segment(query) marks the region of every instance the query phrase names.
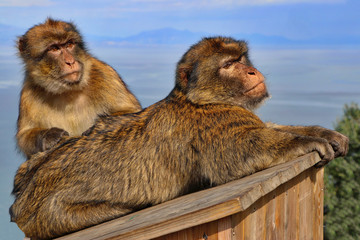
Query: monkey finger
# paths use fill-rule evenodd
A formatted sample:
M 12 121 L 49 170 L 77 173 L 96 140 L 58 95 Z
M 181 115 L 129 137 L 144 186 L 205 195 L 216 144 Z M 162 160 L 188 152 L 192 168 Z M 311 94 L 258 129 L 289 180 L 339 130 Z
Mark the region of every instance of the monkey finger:
M 339 151 L 340 149 L 340 144 L 338 142 L 334 141 L 330 141 L 330 145 L 332 146 L 334 151 Z
M 63 131 L 61 136 L 64 137 L 68 137 L 69 135 L 70 134 L 66 131 Z
M 336 141 L 330 141 L 329 143 L 332 147 L 335 153 L 335 158 L 341 155 L 342 154 L 341 152 L 341 148 L 340 144 Z
M 44 151 L 49 149 L 56 145 L 60 140 L 68 136 L 69 136 L 69 134 L 68 132 L 64 130 L 59 128 L 54 127 L 52 128 L 47 130 L 45 133 L 41 143 L 41 151 Z
M 328 162 L 335 158 L 335 152 L 332 147 L 329 143 L 326 143 L 324 147 L 325 147 L 323 154 L 323 156 L 321 156 L 322 160 Z
M 324 166 L 329 162 L 327 161 L 322 160 L 320 161 L 314 165 L 316 168 L 320 168 Z
M 335 157 L 339 157 L 344 156 L 347 154 L 348 150 L 348 138 L 344 138 L 346 139 L 341 139 L 340 142 L 334 140 L 329 142 L 335 152 Z

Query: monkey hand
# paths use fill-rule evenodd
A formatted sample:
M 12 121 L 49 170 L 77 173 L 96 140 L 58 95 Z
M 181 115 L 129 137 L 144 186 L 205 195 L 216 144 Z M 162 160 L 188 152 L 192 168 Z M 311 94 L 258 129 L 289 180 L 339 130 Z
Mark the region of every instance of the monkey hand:
M 326 139 L 332 147 L 335 153 L 335 158 L 337 157 L 341 157 L 346 155 L 348 151 L 349 139 L 348 137 L 338 132 L 331 130 L 327 129 L 325 130 L 324 130 L 321 137 Z
M 56 145 L 63 137 L 69 136 L 69 134 L 68 132 L 64 130 L 59 128 L 54 127 L 44 131 L 44 133 L 39 136 L 37 143 L 37 147 L 40 151 L 44 151 L 49 149 Z
M 332 146 L 327 140 L 320 138 L 315 138 L 317 142 L 313 142 L 312 145 L 313 150 L 317 151 L 318 152 L 320 157 L 321 157 L 321 161 L 314 165 L 317 167 L 321 167 L 323 166 L 335 158 L 335 152 Z

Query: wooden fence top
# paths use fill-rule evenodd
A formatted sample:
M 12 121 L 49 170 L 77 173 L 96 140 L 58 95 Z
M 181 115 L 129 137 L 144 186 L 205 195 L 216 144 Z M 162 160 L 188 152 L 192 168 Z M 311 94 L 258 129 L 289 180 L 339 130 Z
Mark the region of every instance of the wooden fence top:
M 222 185 L 183 196 L 155 206 L 144 209 L 108 222 L 103 223 L 62 237 L 57 239 L 66 240 L 117 239 L 148 239 L 157 237 L 191 227 L 216 220 L 245 210 L 258 199 L 275 189 L 282 184 L 290 180 L 314 165 L 321 160 L 317 152 L 313 152 L 289 162 L 264 170 L 238 180 Z

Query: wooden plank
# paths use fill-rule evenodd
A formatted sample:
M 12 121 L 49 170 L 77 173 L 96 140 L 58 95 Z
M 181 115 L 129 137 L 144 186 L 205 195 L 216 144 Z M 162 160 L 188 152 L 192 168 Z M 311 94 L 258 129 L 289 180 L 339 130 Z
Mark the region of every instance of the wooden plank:
M 258 236 L 257 240 L 258 239 L 265 239 L 266 235 L 266 229 L 265 225 L 266 219 L 267 203 L 268 201 L 266 196 L 268 195 L 267 193 L 267 195 L 256 202 L 257 204 L 256 208 L 257 214 L 256 223 L 255 223 L 257 227 L 257 232 L 256 236 Z
M 233 240 L 244 240 L 245 238 L 244 220 L 245 216 L 246 216 L 245 212 L 249 210 L 245 210 L 245 211 L 235 214 L 234 214 L 231 216 L 232 220 L 233 236 Z
M 299 186 L 298 184 L 300 180 L 299 176 L 298 176 L 290 182 L 289 183 L 285 183 L 286 188 L 288 189 L 286 192 L 285 206 L 286 210 L 286 217 L 284 229 L 284 233 L 285 239 L 298 240 L 299 238 L 298 220 L 299 212 L 299 200 L 298 202 L 299 196 Z
M 218 220 L 218 239 L 223 240 L 232 240 L 232 227 L 231 216 L 230 216 Z
M 190 239 L 199 240 L 218 240 L 218 221 L 214 221 L 209 223 L 199 225 L 192 228 L 193 238 Z
M 299 238 L 300 240 L 304 240 L 313 239 L 313 201 L 312 203 L 313 197 L 313 185 L 310 178 L 310 171 L 307 171 L 304 179 L 299 185 L 299 207 L 300 205 L 299 212 L 299 226 L 298 226 L 301 230 L 299 233 Z
M 243 213 L 247 215 L 244 219 L 244 227 L 245 235 L 244 239 L 249 240 L 253 240 L 264 239 L 265 229 L 265 217 L 266 209 L 265 198 L 263 197 L 252 205 L 251 207 L 247 209 L 247 210 Z
M 192 240 L 193 238 L 193 228 L 189 228 L 178 232 L 178 240 Z
M 314 152 L 301 157 L 289 162 L 262 171 L 246 177 L 220 186 L 190 194 L 125 216 L 81 231 L 59 238 L 63 240 L 70 239 L 75 240 L 88 239 L 147 239 L 154 238 L 212 221 L 237 213 L 246 209 L 257 200 L 282 184 L 290 180 L 299 174 L 312 166 L 320 160 L 318 154 Z
M 206 224 L 200 224 L 202 225 L 199 225 L 193 228 L 193 238 L 191 239 L 198 240 L 204 240 L 202 239 L 208 240 L 209 231 L 208 233 L 205 225 Z
M 285 192 L 284 185 L 283 185 L 275 189 L 276 195 L 277 197 L 275 198 L 276 206 L 275 218 L 276 236 L 275 240 L 285 240 L 284 232 L 285 218 L 286 217 L 285 212 Z
M 313 174 L 311 174 L 315 176 L 314 183 L 314 204 L 315 210 L 313 214 L 314 214 L 314 222 L 313 226 L 314 238 L 312 239 L 323 239 L 323 209 L 324 189 L 324 183 L 323 179 L 324 175 L 324 168 L 319 169 L 313 168 L 312 167 Z
M 265 230 L 266 234 L 265 239 L 268 240 L 276 240 L 277 235 L 276 237 L 277 232 L 276 231 L 276 192 L 274 191 L 267 195 L 267 203 L 265 215 Z
M 214 221 L 212 222 L 208 222 L 210 223 L 203 224 L 204 228 L 204 234 L 202 236 L 203 238 L 201 239 L 212 240 L 218 240 L 218 221 Z

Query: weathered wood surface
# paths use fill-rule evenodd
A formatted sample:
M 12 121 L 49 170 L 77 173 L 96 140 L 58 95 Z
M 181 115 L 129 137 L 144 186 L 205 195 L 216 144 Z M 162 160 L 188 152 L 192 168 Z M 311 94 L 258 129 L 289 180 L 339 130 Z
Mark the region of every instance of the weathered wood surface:
M 320 159 L 318 154 L 314 152 L 287 163 L 270 168 L 246 177 L 220 186 L 183 196 L 175 199 L 125 216 L 60 238 L 62 240 L 70 239 L 74 240 L 91 239 L 149 239 L 153 238 L 168 239 L 209 239 L 322 239 L 322 214 L 323 184 L 322 177 L 323 171 L 313 167 Z M 322 181 L 315 181 L 318 177 Z
M 322 213 L 323 185 L 323 169 L 310 168 L 303 172 L 299 175 L 275 189 L 255 202 L 246 210 L 218 220 L 196 226 L 163 236 L 154 239 L 157 240 L 201 240 L 205 239 L 210 240 L 263 240 L 267 239 L 280 240 L 323 240 L 323 217 Z

